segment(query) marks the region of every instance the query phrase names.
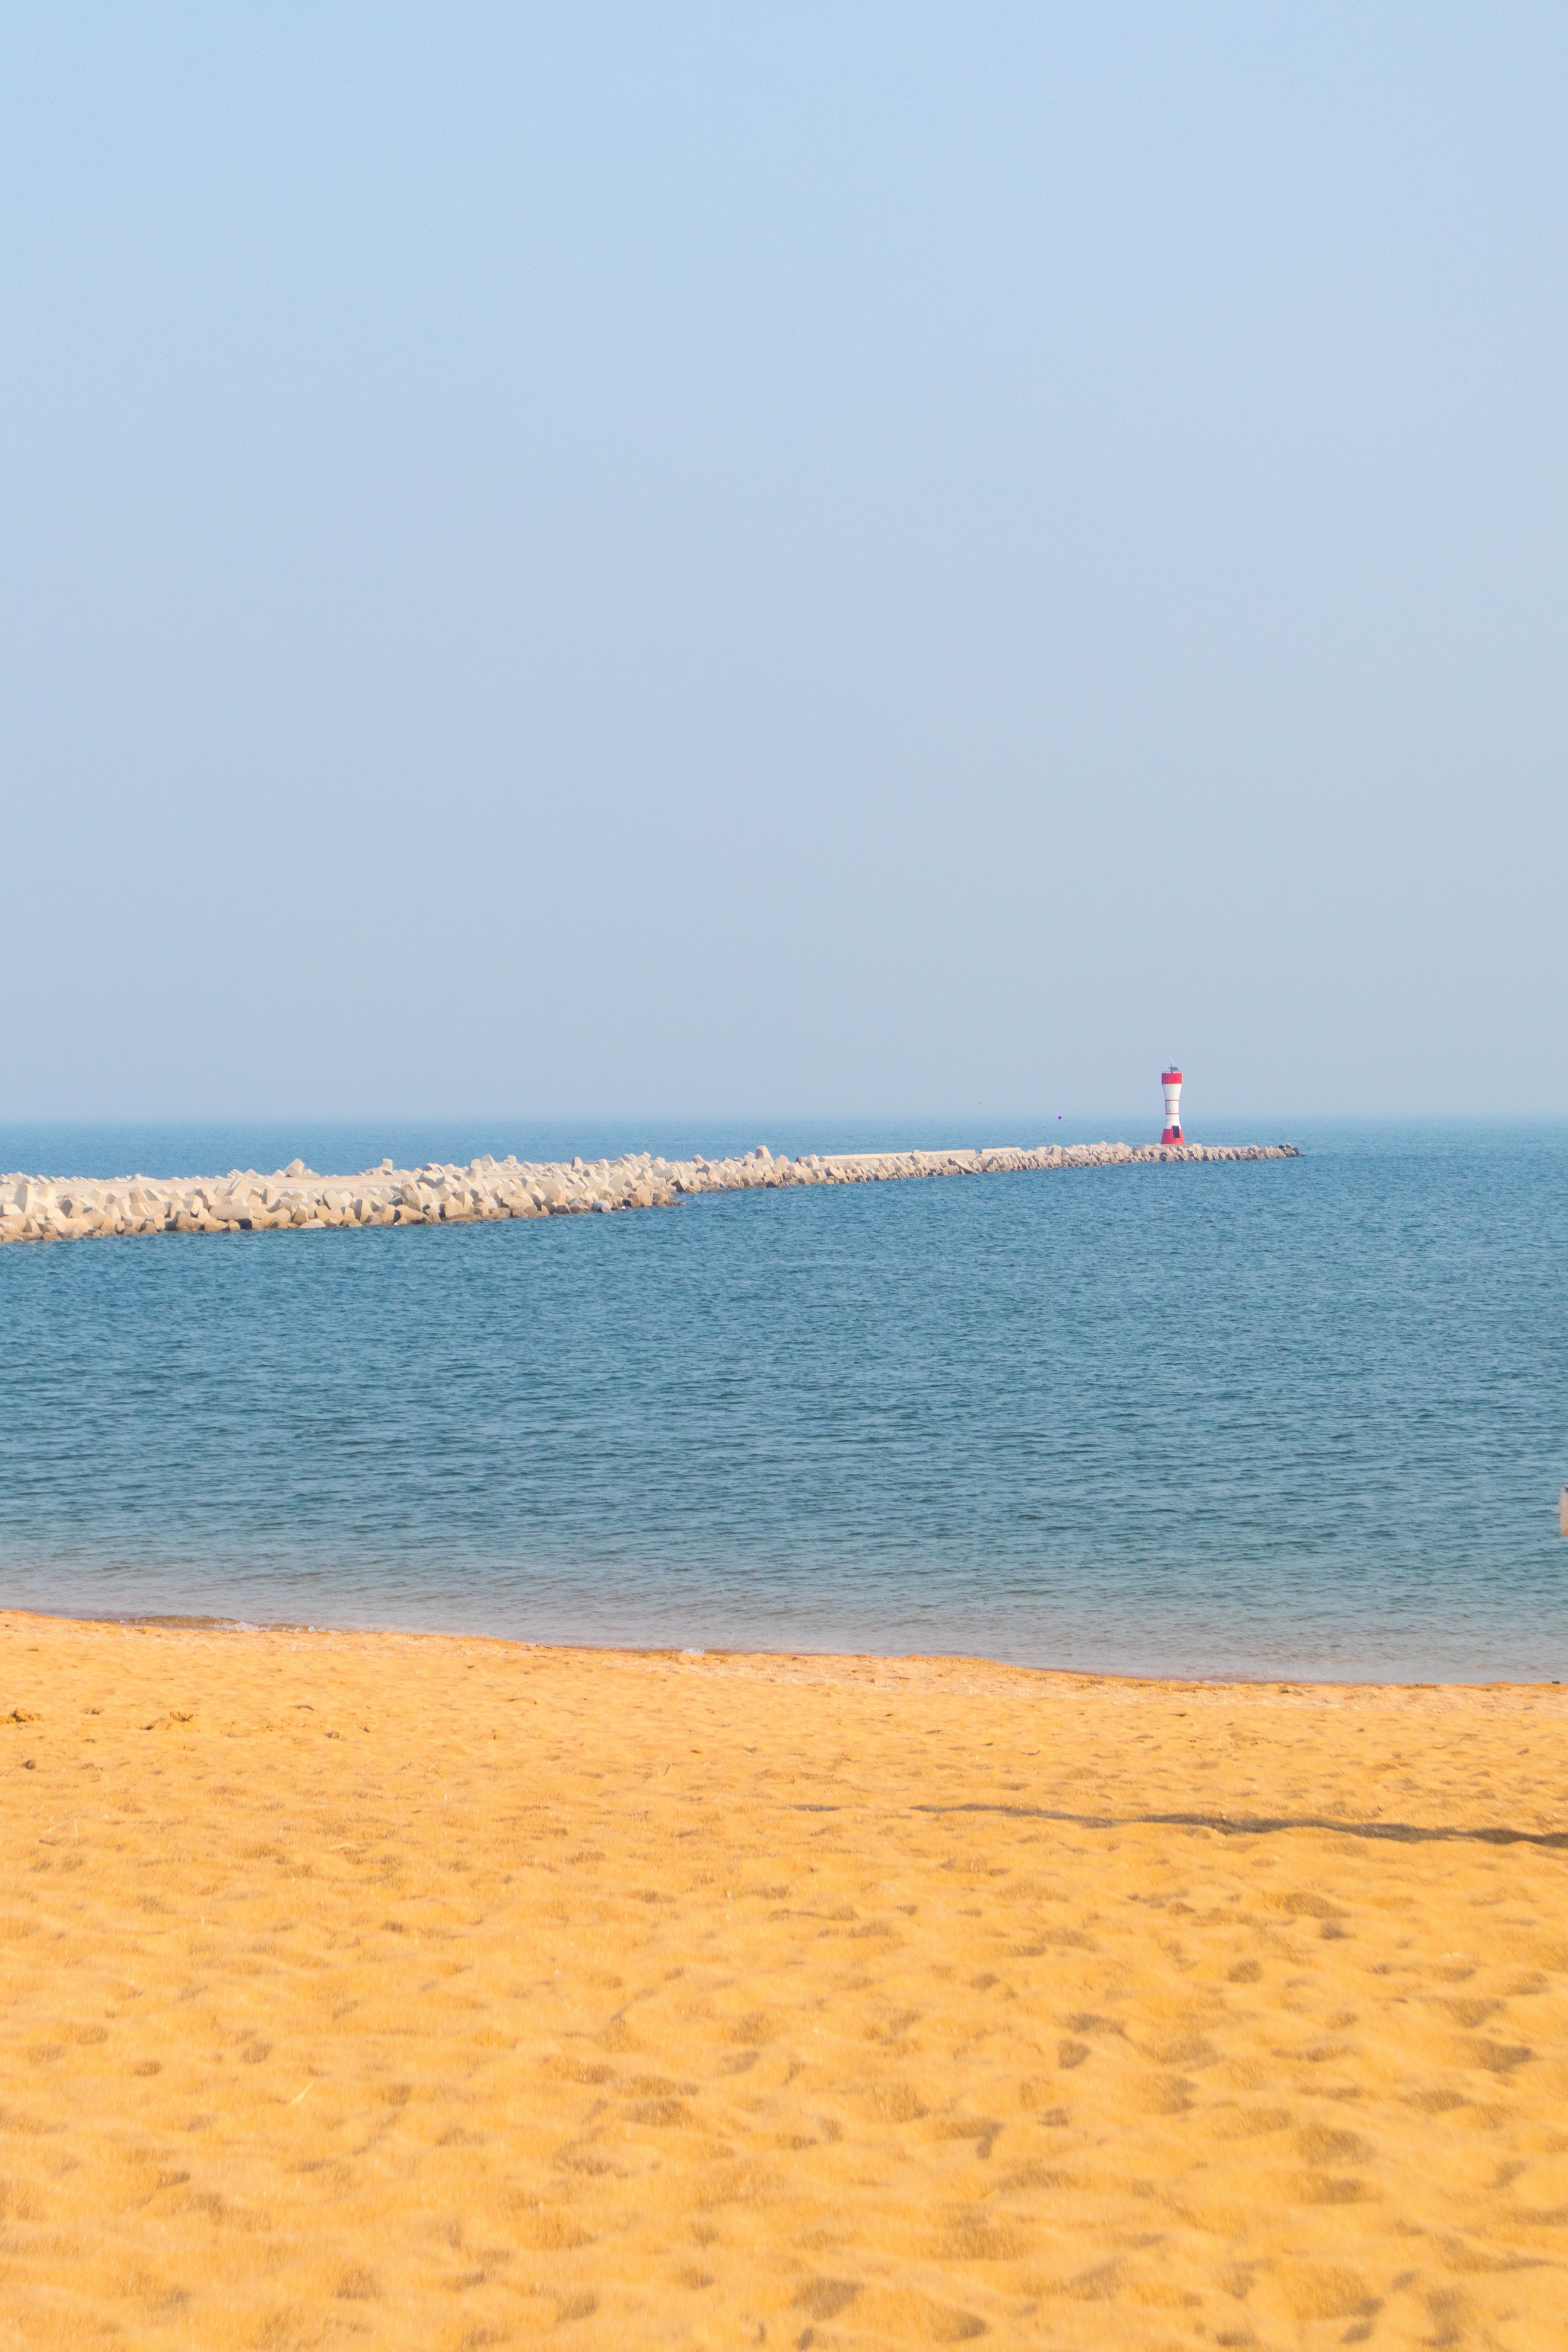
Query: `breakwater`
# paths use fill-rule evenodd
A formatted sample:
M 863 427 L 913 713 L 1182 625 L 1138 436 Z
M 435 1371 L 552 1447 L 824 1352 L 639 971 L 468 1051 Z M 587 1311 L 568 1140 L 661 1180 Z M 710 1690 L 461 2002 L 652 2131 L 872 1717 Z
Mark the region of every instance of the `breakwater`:
M 321 1175 L 298 1161 L 265 1176 L 250 1169 L 205 1179 L 54 1179 L 17 1172 L 0 1177 L 0 1242 L 150 1234 L 446 1223 L 651 1208 L 719 1192 L 1022 1171 L 1275 1160 L 1299 1156 L 1291 1144 L 1231 1146 L 1102 1144 L 776 1157 L 764 1145 L 739 1158 L 671 1161 L 643 1153 L 610 1160 L 535 1163 L 482 1156 L 466 1164 L 397 1169 L 390 1161 L 347 1175 Z

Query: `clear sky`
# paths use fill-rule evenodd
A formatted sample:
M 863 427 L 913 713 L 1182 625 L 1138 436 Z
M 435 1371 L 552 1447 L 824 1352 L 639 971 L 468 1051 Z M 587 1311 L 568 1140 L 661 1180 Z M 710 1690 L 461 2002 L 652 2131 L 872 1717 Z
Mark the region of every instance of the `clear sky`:
M 266 8 L 61 2 L 0 16 L 0 1116 L 23 1118 L 476 1112 L 684 1114 L 1145 1108 L 1167 1054 L 1228 1112 L 1567 1111 L 1568 13 L 1553 5 L 1010 5 L 1005 0 L 539 5 L 273 0 Z

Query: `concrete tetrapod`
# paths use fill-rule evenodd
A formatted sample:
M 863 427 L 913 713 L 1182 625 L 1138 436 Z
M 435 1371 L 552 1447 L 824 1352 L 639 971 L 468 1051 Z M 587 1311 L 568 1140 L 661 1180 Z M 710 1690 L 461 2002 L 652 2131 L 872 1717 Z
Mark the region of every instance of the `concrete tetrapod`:
M 1104 1142 L 1088 1145 L 774 1157 L 765 1145 L 735 1159 L 671 1161 L 644 1153 L 588 1163 L 534 1163 L 484 1155 L 465 1165 L 428 1163 L 413 1171 L 382 1165 L 347 1175 L 319 1175 L 298 1161 L 266 1176 L 251 1169 L 204 1179 L 54 1179 L 18 1172 L 0 1177 L 0 1242 L 145 1234 L 464 1223 L 668 1206 L 683 1198 L 738 1190 L 898 1181 L 945 1176 L 1131 1166 L 1158 1162 L 1208 1163 L 1298 1158 L 1294 1145 L 1145 1145 Z

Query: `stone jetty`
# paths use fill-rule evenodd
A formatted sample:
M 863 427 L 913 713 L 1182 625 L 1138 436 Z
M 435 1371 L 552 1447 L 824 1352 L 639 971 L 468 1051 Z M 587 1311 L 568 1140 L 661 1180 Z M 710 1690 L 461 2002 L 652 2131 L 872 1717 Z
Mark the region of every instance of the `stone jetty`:
M 1070 1171 L 1172 1162 L 1202 1163 L 1276 1160 L 1299 1156 L 1293 1145 L 1176 1146 L 1102 1144 L 777 1157 L 764 1145 L 737 1159 L 668 1160 L 643 1153 L 590 1162 L 535 1163 L 484 1156 L 465 1164 L 396 1169 L 390 1160 L 353 1174 L 323 1176 L 297 1161 L 268 1175 L 235 1170 L 222 1177 L 200 1179 L 55 1179 L 21 1173 L 0 1176 L 0 1242 L 177 1234 L 446 1223 L 651 1208 L 713 1192 L 1032 1171 Z

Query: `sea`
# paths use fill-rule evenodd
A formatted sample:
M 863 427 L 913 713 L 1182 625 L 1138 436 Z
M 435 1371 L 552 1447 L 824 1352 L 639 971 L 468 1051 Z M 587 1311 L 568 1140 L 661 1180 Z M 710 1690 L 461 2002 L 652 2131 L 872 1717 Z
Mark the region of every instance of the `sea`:
M 72 1615 L 457 1630 L 552 1644 L 966 1655 L 1111 1674 L 1395 1681 L 1568 1679 L 1568 1555 L 1557 1507 L 1568 1467 L 1568 1125 L 1232 1122 L 1204 1140 L 1295 1140 L 1298 1160 L 1032 1172 L 714 1196 L 665 1210 L 455 1227 L 63 1242 L 0 1247 L 0 1603 Z M 513 1152 L 527 1159 L 977 1145 L 1147 1137 L 1138 1127 L 931 1119 L 895 1121 L 0 1128 L 0 1165 L 49 1174 L 199 1174 L 303 1160 L 323 1171 Z

